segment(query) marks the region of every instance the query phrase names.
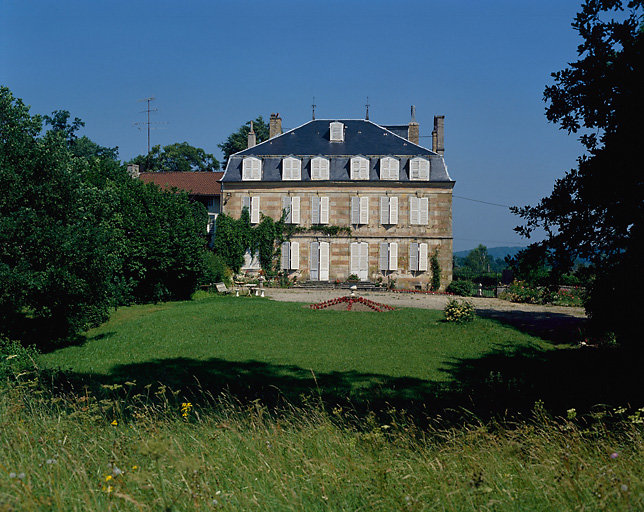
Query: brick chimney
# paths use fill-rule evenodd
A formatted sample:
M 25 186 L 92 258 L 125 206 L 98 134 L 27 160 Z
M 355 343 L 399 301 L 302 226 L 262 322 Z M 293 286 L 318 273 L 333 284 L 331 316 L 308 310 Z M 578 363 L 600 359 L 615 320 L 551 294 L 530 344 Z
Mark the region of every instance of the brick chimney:
M 432 150 L 442 156 L 445 150 L 444 143 L 444 115 L 440 115 L 438 116 L 434 116 L 434 129 L 432 132 Z
M 278 113 L 272 113 L 270 117 L 269 130 L 269 138 L 272 138 L 282 133 L 282 120 Z
M 254 131 L 253 124 L 252 120 L 250 123 L 250 130 L 248 134 L 248 138 L 247 147 L 248 148 L 254 147 L 256 144 L 256 135 Z
M 419 143 L 419 125 L 416 120 L 415 111 L 415 107 L 413 104 L 411 107 L 411 120 L 408 126 L 408 135 L 407 139 L 411 142 L 418 145 Z

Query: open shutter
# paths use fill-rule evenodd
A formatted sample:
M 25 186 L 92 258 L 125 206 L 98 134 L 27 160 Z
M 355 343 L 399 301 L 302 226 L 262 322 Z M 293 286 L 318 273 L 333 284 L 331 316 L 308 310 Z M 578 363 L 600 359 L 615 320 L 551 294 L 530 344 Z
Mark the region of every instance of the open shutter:
M 430 164 L 428 160 L 424 159 L 420 159 L 420 164 L 419 179 L 422 180 L 429 180 L 429 178 Z
M 250 202 L 251 198 L 249 196 L 245 196 L 243 197 L 242 198 L 242 211 L 244 208 L 248 209 L 248 212 L 250 216 Z
M 290 265 L 291 269 L 295 270 L 299 269 L 299 243 L 297 242 L 291 242 L 290 246 Z
M 420 160 L 417 158 L 413 158 L 415 159 L 411 159 L 409 164 L 410 168 L 410 180 L 418 180 L 419 178 L 419 174 Z
M 390 162 L 389 158 L 385 157 L 380 159 L 380 179 L 382 180 L 386 180 L 390 179 Z
M 310 256 L 309 263 L 310 279 L 315 281 L 319 280 L 319 262 L 320 244 L 317 242 L 311 242 L 310 247 Z
M 389 216 L 389 198 L 381 195 L 380 200 L 380 223 L 383 225 L 387 225 L 390 223 Z
M 320 198 L 317 196 L 311 196 L 311 224 L 314 225 L 320 224 Z
M 428 245 L 425 243 L 420 243 L 418 251 L 418 271 L 428 271 Z
M 327 180 L 331 179 L 330 178 L 330 160 L 323 158 L 320 163 L 321 167 L 320 175 L 320 179 Z
M 291 205 L 291 198 L 287 196 L 282 198 L 282 210 L 287 212 L 286 213 L 285 222 L 287 223 L 291 223 L 292 216 L 291 213 L 292 212 Z
M 322 281 L 329 281 L 329 254 L 330 244 L 327 242 L 320 242 L 319 265 L 319 279 Z
M 394 242 L 393 242 L 389 244 L 389 270 L 397 270 L 398 252 L 398 244 Z
M 360 197 L 351 197 L 351 224 L 356 225 L 360 223 Z
M 419 224 L 424 225 L 428 224 L 428 197 L 424 197 L 419 199 Z
M 299 159 L 294 159 L 292 160 L 292 164 L 291 175 L 293 180 L 301 180 L 301 160 Z
M 290 158 L 286 158 L 282 160 L 282 179 L 285 180 L 291 180 L 292 178 L 292 161 Z
M 301 197 L 297 196 L 291 198 L 291 220 L 293 224 L 299 224 L 300 222 L 300 198 Z
M 251 199 L 251 223 L 255 223 L 255 224 L 259 223 L 260 219 L 260 197 L 258 196 L 253 196 Z
M 320 207 L 319 224 L 329 224 L 329 197 L 320 197 Z
M 364 242 L 360 244 L 360 272 L 359 277 L 363 280 L 367 280 L 368 272 L 368 244 Z
M 320 167 L 321 167 L 319 158 L 314 158 L 310 160 L 311 172 L 311 180 L 319 180 L 320 178 Z
M 398 223 L 398 197 L 389 197 L 389 222 L 392 226 Z
M 414 225 L 419 223 L 419 207 L 418 198 L 414 196 L 409 196 L 410 204 L 410 224 Z
M 355 242 L 350 244 L 350 274 L 358 275 L 360 268 L 360 248 L 359 250 L 360 244 Z
M 283 242 L 281 248 L 281 269 L 286 270 L 290 269 L 290 242 Z
M 369 212 L 369 197 L 360 197 L 360 205 L 359 224 L 368 224 Z
M 384 271 L 388 270 L 389 265 L 388 264 L 388 244 L 383 242 L 380 243 L 379 266 L 379 270 Z
M 411 243 L 409 250 L 409 267 L 410 271 L 418 271 L 418 243 Z

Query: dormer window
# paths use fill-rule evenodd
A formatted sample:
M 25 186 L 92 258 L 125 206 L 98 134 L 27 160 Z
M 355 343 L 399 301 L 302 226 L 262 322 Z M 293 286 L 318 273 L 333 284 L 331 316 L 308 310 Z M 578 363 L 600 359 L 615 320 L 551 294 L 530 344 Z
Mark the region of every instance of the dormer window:
M 243 159 L 242 170 L 242 181 L 261 181 L 261 176 L 262 162 L 259 158 L 253 157 L 247 157 Z
M 369 160 L 366 158 L 357 156 L 352 158 L 351 157 L 350 172 L 350 176 L 352 180 L 369 180 Z
M 380 180 L 399 180 L 399 160 L 395 158 L 391 157 L 384 157 L 380 159 Z
M 311 159 L 311 180 L 330 180 L 330 163 L 329 159 L 322 157 L 315 157 Z
M 344 142 L 344 124 L 336 121 L 330 123 L 330 142 Z
M 419 157 L 415 157 L 410 160 L 410 172 L 409 179 L 413 181 L 429 181 L 430 169 L 430 163 L 428 159 L 423 158 Z
M 301 180 L 301 160 L 297 158 L 292 157 L 288 157 L 283 159 L 282 164 L 282 180 Z

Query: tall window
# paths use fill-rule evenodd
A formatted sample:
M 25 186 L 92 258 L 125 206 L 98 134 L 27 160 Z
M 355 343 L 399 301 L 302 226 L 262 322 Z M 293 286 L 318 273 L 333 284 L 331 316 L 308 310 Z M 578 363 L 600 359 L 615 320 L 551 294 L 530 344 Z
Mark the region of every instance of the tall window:
M 325 197 L 311 196 L 311 225 L 324 224 L 329 224 L 329 197 Z
M 366 158 L 357 156 L 352 158 L 351 157 L 350 168 L 350 176 L 352 180 L 369 180 L 369 160 Z
M 282 160 L 282 180 L 301 180 L 301 160 L 297 158 L 291 157 L 287 157 Z
M 395 158 L 391 157 L 384 157 L 380 159 L 380 180 L 399 180 L 399 160 Z
M 261 174 L 262 162 L 259 158 L 253 157 L 244 157 L 242 165 L 242 181 L 257 181 L 261 180 Z
M 384 271 L 393 271 L 398 270 L 398 244 L 395 242 L 388 243 L 382 242 L 384 243 L 380 243 L 379 270 Z
M 429 206 L 428 198 L 424 197 L 409 196 L 409 205 L 410 219 L 409 221 L 411 225 L 428 225 L 428 204 Z
M 322 157 L 315 157 L 311 159 L 311 180 L 330 180 L 330 163 L 329 159 Z
M 386 197 L 384 196 L 380 198 L 380 221 L 382 225 L 394 225 L 398 223 L 398 197 Z
M 282 209 L 286 211 L 286 217 L 285 222 L 291 224 L 299 224 L 301 215 L 300 214 L 300 197 L 296 196 L 288 196 L 282 198 Z
M 286 270 L 299 270 L 299 242 L 283 242 L 281 248 L 281 269 Z
M 344 124 L 336 121 L 330 123 L 330 142 L 344 142 Z
M 368 245 L 365 241 L 361 243 L 355 242 L 350 244 L 350 274 L 355 274 L 362 280 L 367 280 L 368 276 Z
M 416 157 L 411 159 L 409 164 L 410 168 L 410 180 L 415 181 L 429 181 L 430 171 L 430 163 L 428 159 L 420 157 Z
M 242 198 L 242 209 L 247 208 L 249 212 L 250 218 L 250 222 L 254 224 L 259 223 L 260 219 L 260 196 L 254 196 L 250 197 L 246 196 Z
M 411 243 L 409 249 L 409 270 L 423 272 L 428 270 L 428 247 L 427 243 Z
M 357 225 L 358 224 L 368 224 L 369 218 L 369 198 L 365 196 L 361 197 L 351 197 L 351 224 Z
M 310 245 L 310 255 L 309 264 L 310 280 L 329 281 L 329 242 L 312 242 Z

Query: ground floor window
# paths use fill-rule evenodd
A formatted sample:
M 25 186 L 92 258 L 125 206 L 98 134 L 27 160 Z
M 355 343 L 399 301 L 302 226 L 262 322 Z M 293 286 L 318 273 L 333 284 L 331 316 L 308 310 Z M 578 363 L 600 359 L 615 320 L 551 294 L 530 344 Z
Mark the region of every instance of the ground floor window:
M 350 249 L 350 274 L 354 274 L 358 276 L 360 280 L 364 281 L 368 280 L 368 244 L 365 242 L 360 243 L 356 242 L 351 244 Z
M 310 279 L 317 281 L 329 281 L 329 264 L 330 244 L 327 242 L 312 242 L 310 245 Z

